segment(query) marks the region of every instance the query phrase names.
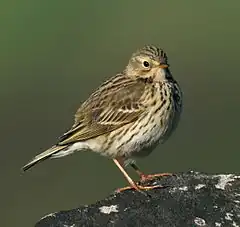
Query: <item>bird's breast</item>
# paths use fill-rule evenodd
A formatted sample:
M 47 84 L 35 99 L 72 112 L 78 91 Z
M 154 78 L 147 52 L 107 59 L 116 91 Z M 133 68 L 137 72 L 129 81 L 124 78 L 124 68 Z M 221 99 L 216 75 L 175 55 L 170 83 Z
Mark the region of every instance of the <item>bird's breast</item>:
M 164 143 L 174 130 L 178 120 L 178 113 L 176 110 L 172 92 L 171 92 L 168 87 L 157 86 L 148 90 L 142 100 L 146 109 L 138 118 L 137 120 L 131 123 L 125 125 L 109 134 L 107 140 L 104 144 L 104 148 L 105 154 L 112 157 L 123 156 L 127 157 L 136 156 L 145 156 L 149 154 L 159 143 Z

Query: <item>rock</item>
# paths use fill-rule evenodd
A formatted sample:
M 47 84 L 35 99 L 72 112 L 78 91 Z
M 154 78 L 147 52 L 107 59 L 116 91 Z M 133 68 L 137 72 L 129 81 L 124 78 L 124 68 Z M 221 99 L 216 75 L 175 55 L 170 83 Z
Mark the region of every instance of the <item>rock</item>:
M 165 188 L 151 190 L 146 193 L 142 193 L 131 190 L 120 193 L 115 193 L 104 199 L 94 204 L 81 207 L 67 211 L 62 211 L 50 214 L 42 218 L 35 226 L 38 227 L 82 227 L 87 226 L 106 227 L 110 226 L 121 227 L 132 227 L 141 226 L 148 227 L 152 226 L 175 227 L 192 227 L 203 226 L 210 227 L 215 226 L 228 227 L 233 226 L 235 227 L 240 226 L 240 175 L 228 174 L 219 174 L 215 175 L 193 172 L 179 173 L 175 175 L 166 177 L 158 178 L 151 182 L 147 182 L 147 184 L 160 184 Z

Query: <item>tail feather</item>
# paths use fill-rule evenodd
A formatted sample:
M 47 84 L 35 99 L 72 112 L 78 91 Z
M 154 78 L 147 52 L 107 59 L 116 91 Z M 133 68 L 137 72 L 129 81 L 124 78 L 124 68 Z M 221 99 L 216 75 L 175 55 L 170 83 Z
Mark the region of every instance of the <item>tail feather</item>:
M 23 171 L 25 171 L 31 168 L 32 167 L 36 164 L 49 158 L 54 154 L 62 150 L 68 146 L 66 145 L 64 146 L 54 146 L 43 152 L 36 156 L 28 163 L 24 166 L 22 168 Z

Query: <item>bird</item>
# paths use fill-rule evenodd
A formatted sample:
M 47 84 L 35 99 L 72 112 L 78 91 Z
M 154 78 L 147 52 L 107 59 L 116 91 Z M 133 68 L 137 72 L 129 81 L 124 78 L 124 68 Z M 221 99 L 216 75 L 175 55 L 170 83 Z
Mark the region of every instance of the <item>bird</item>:
M 154 45 L 146 45 L 134 51 L 122 73 L 117 74 L 104 82 L 81 104 L 76 113 L 73 125 L 68 131 L 58 138 L 57 142 L 50 148 L 36 156 L 21 169 L 25 172 L 36 164 L 48 159 L 59 158 L 81 151 L 92 151 L 113 160 L 116 165 L 129 183 L 129 186 L 120 188 L 119 192 L 129 189 L 141 191 L 157 188 L 159 186 L 144 186 L 141 183 L 159 176 L 164 176 L 171 175 L 170 173 L 150 174 L 144 174 L 137 165 L 135 159 L 139 157 L 147 157 L 159 144 L 163 144 L 170 137 L 177 127 L 179 122 L 182 110 L 182 92 L 178 83 L 174 78 L 170 70 L 167 53 L 162 49 Z M 140 177 L 140 181 L 136 183 L 129 175 L 126 171 L 126 165 L 130 165 Z

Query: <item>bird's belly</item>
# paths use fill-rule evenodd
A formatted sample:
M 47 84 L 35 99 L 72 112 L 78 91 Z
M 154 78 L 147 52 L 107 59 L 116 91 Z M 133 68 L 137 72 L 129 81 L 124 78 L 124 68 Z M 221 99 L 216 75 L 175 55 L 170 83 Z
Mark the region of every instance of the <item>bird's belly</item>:
M 128 128 L 127 132 L 122 134 L 121 135 L 122 130 L 124 132 L 124 128 L 116 134 L 119 136 L 116 136 L 114 141 L 108 149 L 107 148 L 109 154 L 114 154 L 115 157 L 120 156 L 128 157 L 135 156 L 145 156 L 149 155 L 156 146 L 160 143 L 165 141 L 165 134 L 170 130 L 169 126 L 170 124 L 170 120 L 168 116 L 165 116 L 165 124 L 161 126 L 161 121 L 160 117 L 154 117 L 149 113 L 144 122 L 140 123 L 141 122 L 135 122 L 131 124 L 124 126 L 125 130 Z

